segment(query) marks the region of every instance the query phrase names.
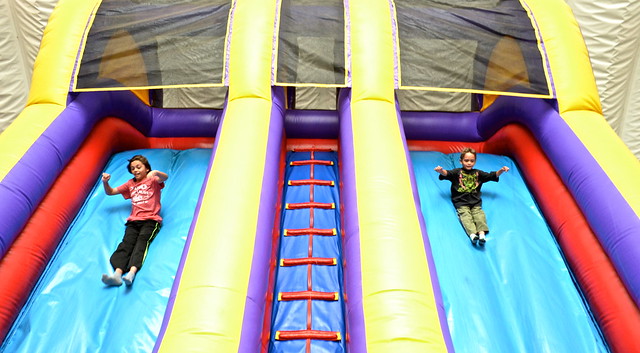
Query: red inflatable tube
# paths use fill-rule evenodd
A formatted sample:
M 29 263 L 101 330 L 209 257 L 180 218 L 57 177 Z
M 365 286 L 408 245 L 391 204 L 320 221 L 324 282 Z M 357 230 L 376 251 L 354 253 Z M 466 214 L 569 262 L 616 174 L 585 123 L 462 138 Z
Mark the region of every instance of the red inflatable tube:
M 474 143 L 435 141 L 410 141 L 409 145 L 411 150 L 430 150 L 451 153 L 459 152 L 465 147 L 471 147 L 480 152 L 511 156 L 517 161 L 519 167 L 527 177 L 527 183 L 553 232 L 578 282 L 611 349 L 615 352 L 640 352 L 640 341 L 635 338 L 640 329 L 640 311 L 627 291 L 575 201 L 538 144 L 526 128 L 519 125 L 508 125 L 500 130 L 486 142 Z
M 130 125 L 119 119 L 107 118 L 98 123 L 78 151 L 59 176 L 20 234 L 0 262 L 0 341 L 4 339 L 14 321 L 70 224 L 97 180 L 107 161 L 113 153 L 127 150 L 145 148 L 169 148 L 182 149 L 200 147 L 212 148 L 214 138 L 147 138 Z

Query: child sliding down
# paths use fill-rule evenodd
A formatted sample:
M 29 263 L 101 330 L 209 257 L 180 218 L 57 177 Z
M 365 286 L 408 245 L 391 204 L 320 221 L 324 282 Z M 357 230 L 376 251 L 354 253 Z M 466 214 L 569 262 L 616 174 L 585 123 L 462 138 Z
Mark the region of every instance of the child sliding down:
M 489 181 L 493 181 L 498 182 L 501 174 L 508 171 L 509 167 L 503 166 L 500 170 L 488 173 L 474 168 L 477 154 L 476 151 L 470 148 L 465 148 L 460 155 L 460 162 L 463 168 L 457 168 L 450 170 L 446 170 L 438 165 L 434 170 L 440 174 L 438 179 L 451 181 L 451 198 L 460 220 L 471 242 L 474 246 L 478 241 L 483 246 L 486 241 L 486 235 L 489 231 L 486 220 L 486 216 L 482 208 L 481 189 L 482 184 Z
M 141 155 L 137 155 L 128 161 L 127 169 L 134 177 L 118 187 L 113 188 L 109 185 L 110 175 L 104 172 L 102 176 L 103 187 L 107 195 L 121 194 L 126 199 L 131 199 L 132 205 L 131 214 L 127 219 L 124 237 L 111 257 L 110 262 L 115 271 L 110 275 L 102 274 L 102 282 L 109 286 L 120 286 L 123 282 L 127 285 L 132 285 L 137 272 L 141 268 L 147 253 L 148 247 L 160 229 L 162 220 L 159 214 L 161 208 L 160 197 L 164 183 L 168 178 L 167 174 L 156 170 L 152 170 L 147 159 Z

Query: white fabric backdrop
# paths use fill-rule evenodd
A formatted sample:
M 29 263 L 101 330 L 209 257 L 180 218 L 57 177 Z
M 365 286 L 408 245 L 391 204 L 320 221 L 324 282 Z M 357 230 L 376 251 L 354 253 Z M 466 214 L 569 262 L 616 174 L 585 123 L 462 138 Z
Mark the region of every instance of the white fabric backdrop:
M 567 0 L 579 24 L 589 51 L 603 108 L 605 118 L 636 156 L 640 159 L 640 1 L 634 0 Z
M 44 28 L 53 9 L 58 0 L 0 0 L 0 83 L 0 132 L 4 130 L 10 123 L 23 109 L 26 103 L 32 74 L 32 69 L 39 47 Z
M 640 0 L 565 0 L 573 10 L 584 36 L 589 52 L 601 99 L 605 118 L 634 154 L 640 159 Z M 0 72 L 0 131 L 3 131 L 22 110 L 26 103 L 33 65 L 46 22 L 58 0 L 0 0 Z

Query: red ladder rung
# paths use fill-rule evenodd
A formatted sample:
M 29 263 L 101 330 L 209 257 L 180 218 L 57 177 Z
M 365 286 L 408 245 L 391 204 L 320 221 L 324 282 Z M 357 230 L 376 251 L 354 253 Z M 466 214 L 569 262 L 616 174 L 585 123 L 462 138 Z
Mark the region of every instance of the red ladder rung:
M 280 265 L 283 267 L 295 266 L 304 265 L 317 265 L 332 266 L 337 264 L 337 258 L 326 258 L 308 257 L 307 258 L 281 259 Z
M 306 148 L 295 148 L 294 147 L 293 152 L 333 152 L 333 149 L 329 148 L 313 147 L 310 147 Z
M 335 228 L 331 229 L 303 228 L 305 229 L 284 229 L 284 236 L 290 236 L 309 235 L 313 235 L 332 236 L 337 234 L 337 230 Z
M 310 208 L 331 209 L 335 209 L 335 203 L 331 203 L 309 202 L 304 202 L 302 203 L 286 203 L 285 208 L 288 209 L 299 209 Z
M 298 161 L 291 161 L 290 164 L 292 166 L 296 166 L 309 165 L 313 164 L 314 165 L 320 165 L 331 166 L 333 165 L 333 161 L 321 160 L 300 160 Z
M 341 333 L 339 332 L 326 331 L 314 330 L 296 330 L 294 331 L 276 331 L 275 339 L 280 341 L 291 340 L 297 340 L 310 339 L 330 341 L 341 341 Z
M 278 301 L 308 300 L 338 301 L 339 297 L 338 292 L 329 292 L 307 291 L 302 291 L 298 292 L 282 292 L 278 293 Z
M 304 180 L 289 180 L 288 183 L 289 186 L 311 185 L 329 186 L 333 186 L 335 185 L 334 181 L 330 180 L 307 179 L 302 179 Z

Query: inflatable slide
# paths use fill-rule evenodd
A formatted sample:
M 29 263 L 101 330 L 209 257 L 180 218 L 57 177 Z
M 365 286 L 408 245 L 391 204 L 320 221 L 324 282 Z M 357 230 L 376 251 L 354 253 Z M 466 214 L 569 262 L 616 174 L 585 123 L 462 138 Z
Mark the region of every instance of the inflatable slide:
M 640 191 L 636 186 L 640 164 L 603 120 L 585 46 L 568 7 L 560 0 L 484 1 L 447 4 L 407 0 L 351 1 L 253 0 L 153 2 L 63 0 L 51 15 L 34 70 L 28 106 L 0 138 L 0 319 L 3 352 L 403 352 L 640 352 L 635 334 L 640 328 L 640 242 Z M 110 172 L 118 183 L 126 180 L 125 160 L 138 152 L 149 156 L 153 167 L 170 173 L 163 196 L 164 224 L 134 285 L 108 288 L 98 278 L 109 269 L 108 256 L 119 240 L 129 204 L 120 198 L 105 196 L 99 182 L 102 171 Z M 485 247 L 473 246 L 465 236 L 449 199 L 447 183 L 438 181 L 434 166 L 456 167 L 463 147 L 476 148 L 480 169 L 495 170 L 507 164 L 512 170 L 484 188 L 485 207 L 491 228 Z M 160 92 L 174 87 L 228 87 L 222 110 L 163 108 Z M 335 110 L 296 110 L 291 94 L 308 87 L 335 89 Z M 407 109 L 406 92 L 423 97 L 469 97 L 470 109 Z

